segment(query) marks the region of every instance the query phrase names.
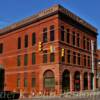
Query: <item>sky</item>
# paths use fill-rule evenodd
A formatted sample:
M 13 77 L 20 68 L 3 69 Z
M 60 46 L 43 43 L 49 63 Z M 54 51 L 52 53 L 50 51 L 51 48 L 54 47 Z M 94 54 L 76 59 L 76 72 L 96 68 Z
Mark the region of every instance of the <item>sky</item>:
M 25 18 L 35 14 L 44 9 L 46 9 L 56 4 L 59 4 L 63 6 L 71 11 L 94 26 L 98 29 L 98 48 L 100 49 L 100 20 L 100 0 L 0 0 L 0 29 L 2 29 L 2 28 L 7 26 L 11 24 L 19 21 Z

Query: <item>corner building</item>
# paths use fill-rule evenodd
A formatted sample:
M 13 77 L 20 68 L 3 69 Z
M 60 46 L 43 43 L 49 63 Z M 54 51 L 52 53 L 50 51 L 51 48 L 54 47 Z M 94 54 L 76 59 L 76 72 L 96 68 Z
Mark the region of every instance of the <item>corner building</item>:
M 82 19 L 63 7 L 59 5 L 56 5 L 46 10 L 44 10 L 37 14 L 27 18 L 17 23 L 11 25 L 5 28 L 0 30 L 0 59 L 5 69 L 5 90 L 25 92 L 30 93 L 34 91 L 37 95 L 40 91 L 45 94 L 47 93 L 54 92 L 57 94 L 59 94 L 63 92 L 71 91 L 75 91 L 92 90 L 94 87 L 96 90 L 96 82 L 97 66 L 96 62 L 97 56 L 96 52 L 97 42 L 97 29 L 92 26 Z M 93 46 L 94 50 L 93 49 L 94 69 L 94 74 L 92 71 L 92 66 L 91 45 L 91 40 L 92 40 L 94 44 Z

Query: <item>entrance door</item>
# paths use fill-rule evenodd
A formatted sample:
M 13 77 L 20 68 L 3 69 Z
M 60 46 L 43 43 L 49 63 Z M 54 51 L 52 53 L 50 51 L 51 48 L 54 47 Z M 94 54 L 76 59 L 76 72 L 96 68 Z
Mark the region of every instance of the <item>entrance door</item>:
M 76 71 L 78 72 L 75 72 L 74 79 L 74 87 L 75 91 L 80 91 L 80 72 Z
M 87 90 L 88 88 L 88 75 L 86 71 L 84 74 L 84 90 Z
M 70 72 L 67 70 L 65 70 L 62 75 L 62 92 L 65 92 L 70 91 Z

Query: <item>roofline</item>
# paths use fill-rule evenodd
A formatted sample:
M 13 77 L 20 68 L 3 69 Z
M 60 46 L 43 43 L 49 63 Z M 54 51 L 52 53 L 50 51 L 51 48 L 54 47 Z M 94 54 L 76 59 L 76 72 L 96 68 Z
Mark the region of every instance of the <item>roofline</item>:
M 97 29 L 96 28 L 85 21 L 71 12 L 67 9 L 66 9 L 60 5 L 56 5 L 52 7 L 51 7 L 36 14 L 30 17 L 28 17 L 24 19 L 23 20 L 13 24 L 4 28 L 0 30 L 0 35 L 2 35 L 10 32 L 11 31 L 21 28 L 24 26 L 26 26 L 30 24 L 28 23 L 32 24 L 30 23 L 35 22 L 43 18 L 43 17 L 47 17 L 54 14 L 55 13 L 59 11 L 63 13 L 69 17 L 73 19 L 72 20 L 76 21 L 77 22 L 90 30 L 97 34 L 98 34 L 97 31 Z

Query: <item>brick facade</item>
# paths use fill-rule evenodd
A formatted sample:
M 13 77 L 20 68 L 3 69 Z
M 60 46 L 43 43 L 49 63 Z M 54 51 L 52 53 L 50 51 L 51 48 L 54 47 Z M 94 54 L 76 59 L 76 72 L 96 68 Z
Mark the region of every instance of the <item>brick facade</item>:
M 1 30 L 0 31 L 0 43 L 3 44 L 3 51 L 0 55 L 0 58 L 5 69 L 5 90 L 7 90 L 25 92 L 31 93 L 33 91 L 36 93 L 48 91 L 48 92 L 53 91 L 55 91 L 57 95 L 58 94 L 65 91 L 83 91 L 84 89 L 88 90 L 92 89 L 91 84 L 92 65 L 91 64 L 92 59 L 91 56 L 91 40 L 95 41 L 94 42 L 94 54 L 95 62 L 97 57 L 96 51 L 97 31 L 94 27 L 89 24 L 72 13 L 67 11 L 66 9 L 58 5 L 57 5 L 53 7 L 52 7 L 24 20 Z M 45 88 L 44 84 L 44 77 L 46 77 L 44 73 L 49 71 L 53 72 L 54 76 L 54 83 L 55 83 L 53 88 Z M 47 42 L 43 43 L 43 28 L 47 28 Z M 97 67 L 96 62 L 94 65 L 94 88 L 96 88 L 96 79 Z M 47 63 L 43 63 L 43 55 L 45 50 L 47 50 Z M 36 42 L 33 46 L 32 44 L 32 33 L 36 33 Z M 53 28 L 54 34 L 54 40 L 50 40 L 50 36 L 53 37 L 49 34 L 52 34 L 52 28 L 50 31 L 50 26 L 51 28 L 53 24 L 54 30 Z M 35 64 L 32 64 L 32 53 L 35 53 L 36 57 L 35 60 L 36 60 Z M 28 45 L 25 49 L 25 35 L 29 36 L 28 37 Z M 21 47 L 22 48 L 18 49 L 18 40 L 19 36 L 21 40 Z M 25 54 L 29 55 L 28 56 L 28 63 L 25 65 L 24 61 L 25 59 Z M 49 60 L 52 52 L 54 55 L 54 61 Z M 35 79 L 34 81 L 35 86 L 33 88 L 32 85 L 32 77 L 36 78 Z M 18 66 L 18 59 L 17 59 L 20 54 L 20 66 Z M 39 42 L 41 42 L 41 46 L 42 50 L 40 52 L 39 49 Z M 85 82 L 87 82 L 87 85 L 84 85 L 84 78 L 86 72 L 86 75 Z M 66 83 L 66 79 L 68 79 L 67 83 L 70 83 L 64 86 L 63 83 Z M 50 46 L 52 50 L 54 51 L 50 51 Z M 70 57 L 70 63 L 69 60 L 69 55 Z M 25 81 L 26 78 L 26 84 L 24 81 Z M 47 79 L 47 81 L 51 81 L 49 80 Z M 65 79 L 64 77 L 65 74 Z

